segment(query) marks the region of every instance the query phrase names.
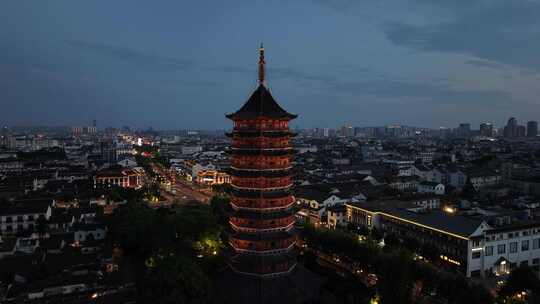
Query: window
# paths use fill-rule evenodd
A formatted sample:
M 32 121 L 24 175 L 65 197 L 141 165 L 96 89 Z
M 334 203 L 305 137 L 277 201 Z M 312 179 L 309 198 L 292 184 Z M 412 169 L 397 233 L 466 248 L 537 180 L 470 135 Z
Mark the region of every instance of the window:
M 540 258 L 535 258 L 532 260 L 532 264 L 534 265 L 536 265 L 540 264 Z
M 500 254 L 504 254 L 506 252 L 506 248 L 505 244 L 501 244 L 497 246 L 497 253 Z
M 472 253 L 472 259 L 476 259 L 480 258 L 481 254 L 481 253 L 480 251 L 476 251 Z
M 493 246 L 486 246 L 485 249 L 485 256 L 492 256 L 493 254 Z
M 540 247 L 540 238 L 537 238 L 533 240 L 533 249 L 539 249 Z
M 521 250 L 524 251 L 528 251 L 529 249 L 529 240 L 524 240 L 523 242 L 522 240 Z
M 516 253 L 517 251 L 517 244 L 519 243 L 515 242 L 511 242 L 509 245 L 509 253 Z

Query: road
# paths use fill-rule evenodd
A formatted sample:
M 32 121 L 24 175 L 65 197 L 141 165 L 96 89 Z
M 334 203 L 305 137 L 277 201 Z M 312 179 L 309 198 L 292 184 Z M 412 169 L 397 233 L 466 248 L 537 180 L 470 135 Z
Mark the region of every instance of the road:
M 153 163 L 152 168 L 156 174 L 161 176 L 168 180 L 171 184 L 171 192 L 162 191 L 162 196 L 166 198 L 168 202 L 173 202 L 184 203 L 195 200 L 200 202 L 204 204 L 208 204 L 212 196 L 211 191 L 204 191 L 204 189 L 198 189 L 194 186 L 187 183 L 187 182 L 177 178 L 175 173 L 170 171 L 166 169 L 160 164 Z

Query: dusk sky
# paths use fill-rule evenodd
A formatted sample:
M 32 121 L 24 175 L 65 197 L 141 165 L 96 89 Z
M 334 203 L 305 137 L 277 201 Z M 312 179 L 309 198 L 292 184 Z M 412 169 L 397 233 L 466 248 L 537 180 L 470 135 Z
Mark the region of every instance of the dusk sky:
M 430 127 L 454 127 L 461 122 L 471 122 L 476 129 L 481 121 L 492 121 L 499 127 L 512 115 L 522 124 L 529 120 L 540 120 L 540 0 L 454 0 L 444 1 L 412 0 L 314 0 L 259 1 L 255 0 L 198 1 L 176 0 L 137 1 L 133 0 L 47 1 L 2 0 L 0 8 L 0 123 L 11 125 L 88 125 L 97 118 L 99 127 L 128 125 L 136 128 L 179 129 L 183 128 L 206 129 L 229 128 L 231 123 L 223 116 L 240 108 L 256 87 L 258 47 L 261 42 L 265 44 L 269 88 L 278 102 L 290 112 L 300 114 L 293 127 L 338 127 L 346 122 L 360 127 L 394 123 Z

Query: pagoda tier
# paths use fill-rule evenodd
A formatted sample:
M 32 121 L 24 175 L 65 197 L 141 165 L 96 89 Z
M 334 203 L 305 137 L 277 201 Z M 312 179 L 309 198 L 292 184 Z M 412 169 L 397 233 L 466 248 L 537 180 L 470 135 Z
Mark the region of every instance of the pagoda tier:
M 236 155 L 241 156 L 258 156 L 256 155 L 265 156 L 289 156 L 295 153 L 294 149 L 292 147 L 290 148 L 269 149 L 251 148 L 252 149 L 246 148 L 235 148 L 228 151 L 227 153 L 232 156 Z
M 297 134 L 287 130 L 233 130 L 233 132 L 229 132 L 225 133 L 226 136 L 232 138 L 242 138 L 263 137 L 267 138 L 282 137 L 293 137 L 297 135 Z
M 236 197 L 231 200 L 231 205 L 234 210 L 238 210 L 242 209 L 249 210 L 265 210 L 270 211 L 283 209 L 287 209 L 293 206 L 294 202 L 294 197 L 290 196 L 288 196 L 281 198 L 272 198 L 268 199 L 262 198 L 240 198 Z
M 291 161 L 290 156 L 286 155 L 277 156 L 257 155 L 251 155 L 247 156 L 243 155 L 235 155 L 231 161 L 231 167 L 236 169 L 247 170 L 267 170 L 286 169 L 291 168 Z
M 289 273 L 296 263 L 293 253 L 296 237 L 293 229 L 295 218 L 292 208 L 294 204 L 294 198 L 291 194 L 292 180 L 292 167 L 291 158 L 294 151 L 290 140 L 295 134 L 290 132 L 288 123 L 297 116 L 286 112 L 274 99 L 264 84 L 264 49 L 261 48 L 259 67 L 259 85 L 244 105 L 236 112 L 225 116 L 234 121 L 234 128 L 228 135 L 231 139 L 231 148 L 228 152 L 231 158 L 231 166 L 229 173 L 231 177 L 231 205 L 234 211 L 229 220 L 233 232 L 230 236 L 229 243 L 236 254 L 230 263 L 234 271 L 259 276 L 270 276 Z
M 251 198 L 255 199 L 260 198 L 281 198 L 290 197 L 292 193 L 288 190 L 239 190 L 234 187 L 238 185 L 233 185 L 232 193 L 235 198 Z
M 233 187 L 240 190 L 256 190 L 262 188 L 271 188 L 273 189 L 290 187 L 293 183 L 291 176 L 275 177 L 237 177 L 235 175 L 232 179 Z
M 270 216 L 261 217 L 257 214 L 252 214 L 252 218 L 250 218 L 241 213 L 247 210 L 239 210 L 230 219 L 230 223 L 233 230 L 240 232 L 258 232 L 265 233 L 277 231 L 287 230 L 291 229 L 295 221 L 294 213 L 289 212 L 282 212 L 270 213 Z M 254 209 L 252 212 L 256 212 Z
M 245 170 L 232 168 L 228 168 L 230 169 L 226 171 L 232 176 L 243 178 L 241 177 L 250 178 L 256 178 L 261 177 L 272 178 L 277 177 L 292 176 L 292 169 L 264 170 Z
M 233 147 L 237 148 L 260 149 L 267 149 L 286 148 L 291 149 L 290 141 L 288 136 L 284 137 L 245 137 L 235 136 L 232 141 Z
M 231 246 L 234 248 L 237 253 L 244 253 L 254 255 L 263 255 L 287 253 L 292 249 L 296 241 L 296 237 L 293 231 L 275 231 L 273 232 L 262 233 L 256 232 L 238 232 L 231 235 L 229 241 Z

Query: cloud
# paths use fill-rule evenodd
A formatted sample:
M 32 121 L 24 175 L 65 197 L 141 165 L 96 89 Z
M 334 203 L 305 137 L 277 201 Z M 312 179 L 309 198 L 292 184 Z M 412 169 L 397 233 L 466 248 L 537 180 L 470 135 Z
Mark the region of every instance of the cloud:
M 488 61 L 540 70 L 540 21 L 540 1 L 508 1 L 500 0 L 488 1 L 472 0 L 470 1 L 462 1 L 449 5 L 441 4 L 446 9 L 450 10 L 454 16 L 453 20 L 440 23 L 423 25 L 413 25 L 402 22 L 395 22 L 384 25 L 384 31 L 387 38 L 394 44 L 419 50 L 461 53 L 471 55 Z
M 333 77 L 330 72 L 326 73 L 315 73 L 292 67 L 272 67 L 267 70 L 267 77 L 269 81 L 278 80 L 288 80 L 305 84 L 310 84 L 322 92 L 340 96 L 357 95 L 372 96 L 380 98 L 407 99 L 415 99 L 421 103 L 427 103 L 457 105 L 469 104 L 474 105 L 486 105 L 495 106 L 505 104 L 511 100 L 510 93 L 500 90 L 460 89 L 453 87 L 447 78 L 443 79 L 434 79 L 430 82 L 408 81 L 399 80 L 364 67 L 346 67 L 347 71 L 356 75 L 362 72 L 363 78 L 368 80 L 354 81 L 355 76 L 347 78 L 342 75 Z M 255 69 L 231 66 L 209 68 L 212 70 L 227 73 L 256 73 Z M 485 67 L 502 69 L 504 65 L 484 60 L 468 60 L 469 64 Z M 337 70 L 344 70 L 343 66 Z
M 506 92 L 499 90 L 481 90 L 461 89 L 455 88 L 443 83 L 432 83 L 410 82 L 386 79 L 388 80 L 381 80 L 357 82 L 337 82 L 330 84 L 330 89 L 335 92 L 340 92 L 345 94 L 364 95 L 369 95 L 386 98 L 413 98 L 422 103 L 457 105 L 462 105 L 466 104 L 475 105 L 484 105 L 495 106 L 505 104 L 511 100 L 511 96 Z
M 186 70 L 195 67 L 195 63 L 193 61 L 163 56 L 128 47 L 122 46 L 75 40 L 66 40 L 66 42 L 69 46 L 80 49 L 93 52 L 100 55 L 110 57 L 116 60 L 120 60 L 144 67 L 157 67 L 172 70 Z
M 464 63 L 468 64 L 483 68 L 487 68 L 499 70 L 503 70 L 507 68 L 504 65 L 494 62 L 486 60 L 482 60 L 472 59 L 470 60 L 468 60 Z

